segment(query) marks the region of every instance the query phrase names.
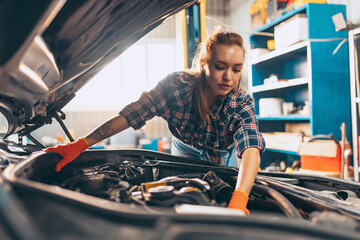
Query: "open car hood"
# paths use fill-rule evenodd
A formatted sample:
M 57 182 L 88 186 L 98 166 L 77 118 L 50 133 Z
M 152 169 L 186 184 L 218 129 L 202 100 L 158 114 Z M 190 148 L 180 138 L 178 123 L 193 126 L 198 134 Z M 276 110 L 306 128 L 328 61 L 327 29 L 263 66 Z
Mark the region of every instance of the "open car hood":
M 76 92 L 101 70 L 108 63 L 118 56 L 138 40 L 170 16 L 191 5 L 195 0 L 133 0 L 129 1 L 121 0 L 109 0 L 105 1 L 89 0 L 61 0 L 33 1 L 7 0 L 0 2 L 0 110 L 8 122 L 8 129 L 5 136 L 15 133 L 26 135 L 47 123 L 51 123 L 53 117 L 59 118 L 59 111 L 74 97 Z

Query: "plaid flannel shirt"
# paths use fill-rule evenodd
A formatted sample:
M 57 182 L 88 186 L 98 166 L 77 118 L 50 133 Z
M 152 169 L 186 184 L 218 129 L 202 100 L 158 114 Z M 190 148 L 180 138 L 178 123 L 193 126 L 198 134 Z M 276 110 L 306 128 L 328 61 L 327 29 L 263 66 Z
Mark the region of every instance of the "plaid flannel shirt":
M 238 157 L 240 158 L 244 150 L 250 147 L 258 148 L 262 153 L 265 148 L 265 142 L 258 129 L 257 123 L 254 113 L 254 102 L 250 95 L 243 90 L 233 91 L 225 96 L 219 96 L 215 104 L 211 110 L 210 122 L 209 124 L 203 121 L 198 113 L 195 99 L 192 89 L 194 81 L 194 76 L 185 72 L 175 72 L 159 82 L 155 88 L 142 94 L 139 100 L 128 105 L 118 113 L 126 118 L 128 122 L 134 129 L 138 129 L 145 125 L 145 122 L 155 116 L 159 116 L 167 121 L 170 132 L 178 139 L 202 151 L 201 158 L 205 160 L 209 159 L 214 165 L 224 165 L 224 160 L 221 151 L 216 151 L 228 149 L 233 143 L 237 150 Z

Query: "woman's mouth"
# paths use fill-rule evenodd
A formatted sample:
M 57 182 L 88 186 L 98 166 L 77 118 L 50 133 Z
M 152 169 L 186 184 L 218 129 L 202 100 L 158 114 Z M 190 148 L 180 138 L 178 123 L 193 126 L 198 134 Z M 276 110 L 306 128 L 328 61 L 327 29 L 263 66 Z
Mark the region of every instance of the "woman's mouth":
M 231 89 L 231 85 L 223 84 L 219 84 L 219 87 L 223 90 L 227 90 Z

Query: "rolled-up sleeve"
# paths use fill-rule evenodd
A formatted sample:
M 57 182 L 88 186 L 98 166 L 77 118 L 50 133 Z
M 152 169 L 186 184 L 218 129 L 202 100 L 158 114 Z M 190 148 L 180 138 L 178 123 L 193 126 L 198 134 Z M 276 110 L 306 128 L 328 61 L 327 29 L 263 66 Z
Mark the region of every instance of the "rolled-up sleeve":
M 254 104 L 253 99 L 248 95 L 245 100 L 241 105 L 241 108 L 239 114 L 241 120 L 240 120 L 234 135 L 234 144 L 237 149 L 238 157 L 241 158 L 242 153 L 248 148 L 252 147 L 260 149 L 260 153 L 263 153 L 265 150 L 265 141 L 258 128 L 258 123 L 255 117 L 254 110 Z
M 129 125 L 133 127 L 135 130 L 140 128 L 145 125 L 146 121 L 151 119 L 155 116 L 160 116 L 164 118 L 169 114 L 169 110 L 167 98 L 169 90 L 169 82 L 166 77 L 165 79 L 161 80 L 156 87 L 148 92 L 143 92 L 141 96 L 138 101 L 132 103 L 124 107 L 119 113 L 121 115 L 125 117 Z

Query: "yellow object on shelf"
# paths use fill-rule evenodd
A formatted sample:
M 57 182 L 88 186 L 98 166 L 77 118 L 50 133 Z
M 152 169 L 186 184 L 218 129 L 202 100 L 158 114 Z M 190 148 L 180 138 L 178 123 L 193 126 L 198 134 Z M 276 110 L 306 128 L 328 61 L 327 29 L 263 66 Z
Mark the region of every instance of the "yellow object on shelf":
M 252 24 L 251 22 L 252 28 L 253 29 L 255 29 L 265 24 L 266 22 L 266 8 L 268 1 L 269 0 L 256 0 L 250 7 L 250 12 L 251 18 Z
M 275 48 L 275 42 L 272 38 L 272 40 L 268 40 L 267 43 L 267 48 L 270 50 L 274 50 Z
M 305 5 L 307 3 L 313 3 L 324 4 L 328 1 L 326 0 L 295 0 L 294 3 L 294 8 L 297 9 L 303 5 Z

